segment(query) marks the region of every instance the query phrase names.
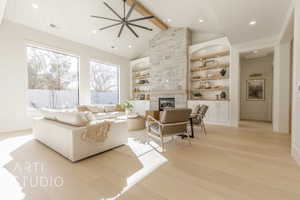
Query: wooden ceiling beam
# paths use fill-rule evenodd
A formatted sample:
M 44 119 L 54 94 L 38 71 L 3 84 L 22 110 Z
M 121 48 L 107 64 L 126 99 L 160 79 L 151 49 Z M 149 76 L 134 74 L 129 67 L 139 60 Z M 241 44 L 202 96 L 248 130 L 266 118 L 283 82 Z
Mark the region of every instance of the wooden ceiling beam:
M 156 16 L 150 11 L 142 5 L 139 1 L 135 0 L 128 0 L 126 1 L 129 6 L 132 6 L 135 1 L 137 2 L 136 7 L 135 5 L 135 10 L 140 14 L 143 16 L 147 17 L 148 16 L 154 16 L 154 18 L 150 19 L 149 20 L 156 26 L 160 29 L 163 30 L 167 30 L 169 28 L 167 24 L 166 24 L 160 19 Z

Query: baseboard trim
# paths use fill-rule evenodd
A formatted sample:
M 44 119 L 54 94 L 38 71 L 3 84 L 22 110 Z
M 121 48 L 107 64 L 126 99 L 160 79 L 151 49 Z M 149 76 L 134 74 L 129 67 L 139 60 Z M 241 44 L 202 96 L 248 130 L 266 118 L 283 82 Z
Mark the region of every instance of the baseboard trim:
M 25 129 L 12 131 L 2 132 L 0 132 L 0 134 L 9 134 L 16 133 L 27 132 L 32 131 L 31 127 L 30 129 Z
M 298 147 L 293 146 L 292 149 L 292 156 L 299 166 L 300 166 L 300 150 L 298 149 L 296 148 Z
M 206 124 L 210 125 L 214 125 L 225 126 L 231 127 L 233 126 L 229 123 L 231 122 L 217 122 L 209 121 L 205 121 Z

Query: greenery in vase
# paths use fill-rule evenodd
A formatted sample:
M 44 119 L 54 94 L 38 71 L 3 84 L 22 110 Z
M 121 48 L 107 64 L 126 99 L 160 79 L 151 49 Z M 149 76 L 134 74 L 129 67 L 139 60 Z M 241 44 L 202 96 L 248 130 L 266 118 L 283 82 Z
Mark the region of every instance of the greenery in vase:
M 130 110 L 134 107 L 133 106 L 130 102 L 127 101 L 122 104 L 121 105 L 123 109 Z

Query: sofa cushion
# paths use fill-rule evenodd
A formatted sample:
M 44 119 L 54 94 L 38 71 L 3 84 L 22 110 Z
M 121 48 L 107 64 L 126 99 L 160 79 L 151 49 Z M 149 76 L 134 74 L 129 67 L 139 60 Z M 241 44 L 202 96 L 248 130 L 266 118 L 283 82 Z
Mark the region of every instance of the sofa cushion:
M 90 112 L 87 112 L 86 116 L 87 118 L 90 122 L 93 121 L 97 120 L 94 113 L 93 113 L 89 111 Z
M 86 126 L 89 122 L 89 120 L 87 116 L 90 113 L 86 112 L 71 112 L 65 111 L 67 112 L 59 112 L 56 114 L 56 118 L 59 122 L 71 125 L 80 127 L 82 126 Z
M 117 117 L 124 116 L 125 114 L 125 112 L 108 112 L 110 113 L 106 113 L 112 118 L 116 118 Z
M 106 112 L 115 112 L 116 110 L 116 106 L 104 106 L 105 113 Z
M 110 118 L 108 114 L 103 112 L 104 113 L 95 113 L 94 116 L 96 119 L 97 120 L 102 120 Z
M 91 112 L 89 108 L 87 107 L 89 106 L 83 105 L 78 105 L 77 107 L 77 111 L 80 112 L 89 112 L 90 111 Z
M 90 105 L 86 107 L 93 113 L 101 113 L 105 112 L 105 110 L 103 106 Z
M 118 112 L 125 112 L 125 108 L 118 104 L 117 106 L 116 104 L 115 111 Z
M 44 118 L 50 120 L 56 120 L 56 115 L 58 111 L 53 109 L 41 108 L 39 111 Z
M 98 113 L 94 114 L 94 115 L 96 119 L 96 120 L 100 120 L 109 119 L 116 118 L 122 116 L 126 115 L 125 114 L 124 112 L 109 112 L 107 113 Z

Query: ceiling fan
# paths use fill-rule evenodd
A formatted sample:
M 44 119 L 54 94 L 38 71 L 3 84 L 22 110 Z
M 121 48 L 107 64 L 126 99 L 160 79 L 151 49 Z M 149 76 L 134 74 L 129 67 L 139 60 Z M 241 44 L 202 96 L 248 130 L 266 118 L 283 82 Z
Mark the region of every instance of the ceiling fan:
M 114 13 L 118 18 L 119 19 L 115 19 L 104 17 L 92 15 L 91 17 L 94 18 L 109 20 L 117 23 L 98 29 L 100 30 L 104 30 L 115 26 L 121 25 L 118 35 L 119 38 L 122 34 L 123 30 L 125 26 L 138 38 L 139 36 L 133 29 L 131 26 L 137 27 L 145 30 L 152 31 L 153 29 L 143 26 L 135 24 L 134 22 L 136 22 L 149 19 L 154 18 L 154 16 L 150 16 L 134 19 L 129 19 L 137 3 L 135 0 L 127 14 L 126 13 L 126 5 L 125 5 L 127 0 L 123 0 L 123 17 L 122 17 L 110 6 L 105 2 L 103 2 L 106 7 Z

